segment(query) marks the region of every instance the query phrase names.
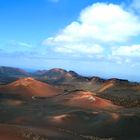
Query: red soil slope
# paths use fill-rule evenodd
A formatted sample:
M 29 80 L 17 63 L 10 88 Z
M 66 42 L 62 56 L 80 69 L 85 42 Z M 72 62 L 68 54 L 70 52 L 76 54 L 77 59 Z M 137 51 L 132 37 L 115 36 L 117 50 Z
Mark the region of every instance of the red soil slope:
M 71 93 L 62 97 L 60 100 L 62 100 L 61 102 L 65 104 L 65 105 L 76 106 L 83 108 L 89 109 L 90 107 L 90 109 L 99 108 L 105 109 L 112 108 L 118 108 L 118 106 L 114 105 L 111 101 L 104 99 L 98 97 L 94 94 L 90 92 L 82 91 L 77 91 L 72 93 Z
M 5 86 L 1 86 L 0 89 L 0 93 L 5 93 L 12 94 L 24 97 L 41 96 L 45 96 L 47 97 L 59 94 L 60 92 L 61 94 L 61 90 L 58 89 L 48 84 L 41 82 L 29 77 L 30 78 L 24 78 L 9 84 Z
M 19 132 L 19 128 L 13 127 L 14 126 L 4 125 L 0 125 L 0 140 L 25 140 L 25 137 L 24 139 L 21 135 L 20 137 L 18 130 Z

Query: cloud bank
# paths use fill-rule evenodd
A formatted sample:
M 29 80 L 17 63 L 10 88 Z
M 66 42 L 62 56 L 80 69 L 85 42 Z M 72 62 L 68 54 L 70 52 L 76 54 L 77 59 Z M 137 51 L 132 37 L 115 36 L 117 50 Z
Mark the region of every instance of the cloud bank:
M 140 45 L 138 44 L 131 44 L 131 45 L 128 43 L 133 42 L 134 38 L 139 36 L 140 34 L 140 17 L 131 10 L 125 9 L 123 6 L 114 4 L 100 3 L 96 3 L 81 11 L 79 18 L 68 25 L 63 29 L 55 36 L 51 37 L 48 38 L 43 41 L 43 45 L 47 46 L 47 47 L 51 48 L 51 50 L 57 53 L 64 54 L 68 54 L 72 56 L 78 55 L 78 56 L 93 57 L 102 56 L 107 59 L 111 59 L 109 58 L 115 59 L 116 57 L 122 61 L 121 57 L 125 58 L 127 60 L 132 58 L 130 57 L 140 57 Z

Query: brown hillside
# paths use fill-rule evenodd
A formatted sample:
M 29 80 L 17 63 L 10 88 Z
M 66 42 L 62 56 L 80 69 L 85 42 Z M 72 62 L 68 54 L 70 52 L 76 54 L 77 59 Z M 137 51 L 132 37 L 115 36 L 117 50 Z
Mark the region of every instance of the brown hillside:
M 114 105 L 111 101 L 97 97 L 94 93 L 85 91 L 77 91 L 70 93 L 66 95 L 64 95 L 56 99 L 57 100 L 62 103 L 66 105 L 73 106 L 77 106 L 81 108 L 92 109 L 100 108 L 104 109 L 113 108 L 118 108 L 118 106 Z
M 28 77 L 29 78 L 24 78 L 11 83 L 7 85 L 3 86 L 0 87 L 0 93 L 11 94 L 12 94 L 24 97 L 41 96 L 47 96 L 47 97 L 59 94 L 60 92 L 61 94 L 61 90 L 58 89 L 50 85 L 36 80 L 32 78 Z

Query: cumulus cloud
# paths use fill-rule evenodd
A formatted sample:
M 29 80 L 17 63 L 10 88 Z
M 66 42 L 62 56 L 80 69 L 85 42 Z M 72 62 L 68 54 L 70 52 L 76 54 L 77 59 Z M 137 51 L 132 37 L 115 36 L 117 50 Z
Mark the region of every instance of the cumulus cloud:
M 133 12 L 129 10 L 124 9 L 121 5 L 112 4 L 100 3 L 96 3 L 84 9 L 80 14 L 79 18 L 75 21 L 74 21 L 59 32 L 56 36 L 47 38 L 43 41 L 43 45 L 50 46 L 52 50 L 53 51 L 58 53 L 86 55 L 84 56 L 93 56 L 91 55 L 98 56 L 104 56 L 112 58 L 112 56 L 114 60 L 121 61 L 121 56 L 124 55 L 124 51 L 129 58 L 133 55 L 140 55 L 138 51 L 139 49 L 140 48 L 136 45 L 128 46 L 121 46 L 116 49 L 112 49 L 111 45 L 114 44 L 127 44 L 133 37 L 137 37 L 140 33 L 140 20 L 138 16 Z M 130 61 L 127 58 L 126 62 Z M 108 52 L 112 52 L 112 54 L 110 53 Z
M 140 57 L 140 44 L 136 45 L 128 46 L 123 46 L 117 47 L 112 50 L 112 55 L 115 56 L 131 57 Z
M 59 38 L 60 37 L 56 38 L 56 42 L 53 38 L 50 38 L 46 40 L 45 40 L 44 44 L 46 45 L 47 42 L 47 45 L 51 45 L 55 48 L 52 49 L 56 52 L 64 53 L 75 54 L 79 53 L 84 54 L 98 54 L 102 52 L 103 52 L 103 50 L 102 46 L 99 45 L 92 41 L 89 41 L 89 42 L 85 40 L 86 41 L 82 40 L 78 40 L 78 39 L 77 37 L 77 41 L 71 40 L 71 42 L 69 37 L 67 41 L 67 38 L 63 37 L 65 38 L 62 37 L 61 39 L 61 37 Z M 58 39 L 58 42 L 57 40 Z
M 138 17 L 132 13 L 129 12 L 123 9 L 121 6 L 112 4 L 96 3 L 98 4 L 93 4 L 92 6 L 88 7 L 81 13 L 80 20 L 82 24 L 83 30 L 85 30 L 87 26 L 89 30 L 84 32 L 93 38 L 93 39 L 98 40 L 102 42 L 119 42 L 128 41 L 129 38 L 138 35 L 140 32 L 140 21 Z
M 92 46 L 94 47 L 88 47 L 88 45 L 85 45 L 82 44 L 78 45 L 74 46 L 76 45 L 69 45 L 71 46 L 68 45 L 64 47 L 61 47 L 55 48 L 56 53 L 57 52 L 72 53 L 76 52 L 78 48 L 80 50 L 77 52 L 81 53 L 85 53 L 92 54 L 99 53 L 103 50 L 101 46 L 97 45 L 99 44 Z
M 136 45 L 125 46 L 121 46 L 113 47 L 111 51 L 112 51 L 110 55 L 109 54 L 108 58 L 110 61 L 114 61 L 119 64 L 127 63 L 132 64 L 129 66 L 132 66 L 140 62 L 140 44 L 136 44 Z

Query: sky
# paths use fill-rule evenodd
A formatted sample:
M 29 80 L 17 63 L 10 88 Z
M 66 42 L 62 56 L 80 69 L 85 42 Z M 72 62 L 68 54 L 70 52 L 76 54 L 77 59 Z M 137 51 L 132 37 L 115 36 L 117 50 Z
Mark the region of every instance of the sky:
M 73 70 L 83 75 L 89 76 L 94 75 L 106 78 L 116 77 L 133 81 L 140 81 L 140 8 L 140 0 L 0 0 L 0 66 L 8 66 L 32 69 L 40 69 L 63 68 L 67 70 Z

